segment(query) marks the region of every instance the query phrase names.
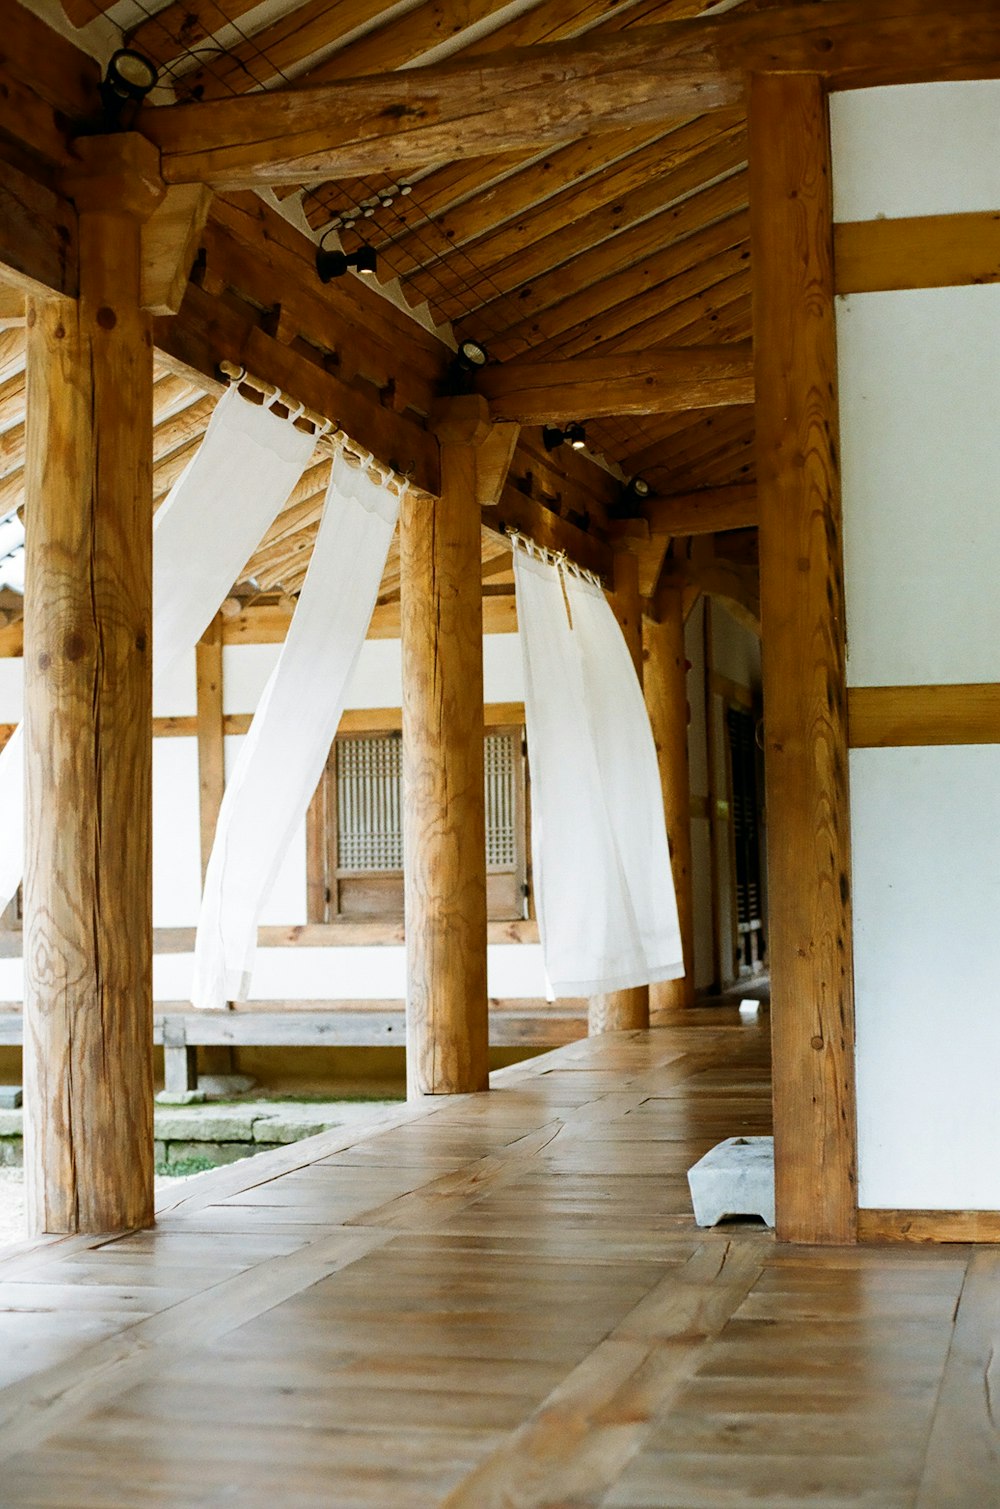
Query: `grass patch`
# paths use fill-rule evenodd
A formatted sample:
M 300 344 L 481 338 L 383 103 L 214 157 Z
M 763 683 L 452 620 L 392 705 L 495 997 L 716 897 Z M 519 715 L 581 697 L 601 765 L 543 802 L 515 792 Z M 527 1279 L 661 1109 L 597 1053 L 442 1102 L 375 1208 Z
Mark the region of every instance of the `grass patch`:
M 203 1157 L 190 1157 L 170 1162 L 161 1160 L 157 1160 L 155 1164 L 155 1175 L 160 1176 L 186 1176 L 206 1171 L 220 1166 L 212 1159 Z

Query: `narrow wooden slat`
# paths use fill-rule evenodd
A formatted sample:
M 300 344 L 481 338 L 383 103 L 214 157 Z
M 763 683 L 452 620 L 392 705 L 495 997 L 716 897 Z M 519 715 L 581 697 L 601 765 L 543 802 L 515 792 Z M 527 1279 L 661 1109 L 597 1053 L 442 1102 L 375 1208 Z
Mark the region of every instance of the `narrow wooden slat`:
M 853 687 L 848 691 L 848 739 L 851 748 L 866 748 L 1000 743 L 1000 684 L 954 684 L 950 685 Z
M 858 1210 L 858 1237 L 861 1242 L 950 1243 L 1000 1243 L 1000 1211 L 946 1210 L 901 1210 L 864 1208 Z
M 222 623 L 222 616 L 218 614 L 196 647 L 196 696 L 197 702 L 196 731 L 198 747 L 200 838 L 201 868 L 203 881 L 211 854 L 225 786 L 224 750 Z
M 973 213 L 838 223 L 834 232 L 836 292 L 842 294 L 888 290 L 901 290 L 1000 282 L 1000 212 Z
M 836 388 L 837 370 L 832 275 L 832 211 L 827 106 L 820 79 L 774 76 L 752 80 L 750 118 L 760 551 L 767 789 L 777 1218 L 779 1235 L 788 1240 L 836 1244 L 855 1240 L 856 1162 L 852 953 L 843 586 Z

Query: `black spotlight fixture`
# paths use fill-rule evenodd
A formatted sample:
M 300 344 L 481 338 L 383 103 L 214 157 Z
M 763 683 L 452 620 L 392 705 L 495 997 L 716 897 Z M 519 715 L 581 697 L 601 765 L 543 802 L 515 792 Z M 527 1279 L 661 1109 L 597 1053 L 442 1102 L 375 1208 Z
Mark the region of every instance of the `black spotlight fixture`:
M 333 279 L 345 275 L 350 268 L 366 276 L 374 275 L 377 270 L 377 254 L 374 248 L 364 243 L 356 251 L 349 253 L 338 250 L 324 248 L 321 242 L 316 255 L 316 271 L 321 282 L 328 283 Z
M 475 377 L 485 367 L 489 359 L 486 347 L 475 340 L 469 339 L 461 342 L 450 363 L 444 382 L 443 392 L 448 396 L 458 396 L 475 392 Z
M 546 424 L 543 428 L 543 443 L 547 451 L 553 451 L 565 442 L 574 450 L 583 450 L 587 441 L 584 426 L 578 422 L 572 422 L 563 427 L 552 424 Z
M 609 510 L 610 517 L 619 518 L 635 518 L 640 516 L 642 505 L 652 496 L 653 490 L 648 481 L 637 474 L 629 480 L 622 489 L 617 499 Z
M 129 114 L 134 114 L 157 83 L 158 71 L 154 63 L 142 54 L 132 49 L 123 48 L 116 51 L 111 57 L 99 90 L 108 123 L 114 126 L 121 124 L 125 112 L 131 107 Z

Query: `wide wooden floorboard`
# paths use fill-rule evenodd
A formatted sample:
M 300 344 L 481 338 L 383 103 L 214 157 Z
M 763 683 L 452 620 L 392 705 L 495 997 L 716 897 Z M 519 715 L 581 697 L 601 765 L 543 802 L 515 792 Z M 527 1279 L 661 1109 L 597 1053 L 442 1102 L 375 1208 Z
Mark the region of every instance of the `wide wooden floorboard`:
M 654 1030 L 577 1042 L 496 1076 L 490 1095 L 435 1099 L 391 1113 L 369 1130 L 338 1131 L 195 1179 L 177 1194 L 156 1230 L 118 1239 L 48 1242 L 0 1262 L 0 1504 L 5 1509 L 240 1506 L 244 1509 L 597 1509 L 693 1509 L 1000 1506 L 1000 1251 L 971 1247 L 792 1249 L 752 1221 L 701 1232 L 692 1222 L 685 1170 L 719 1139 L 769 1131 L 768 1028 L 727 1008 L 703 1008 Z

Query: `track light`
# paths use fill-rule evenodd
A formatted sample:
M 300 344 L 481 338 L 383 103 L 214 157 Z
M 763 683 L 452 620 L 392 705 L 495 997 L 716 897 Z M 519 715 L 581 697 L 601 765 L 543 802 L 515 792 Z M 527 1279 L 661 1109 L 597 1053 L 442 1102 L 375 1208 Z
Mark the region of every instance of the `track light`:
M 158 70 L 153 62 L 135 50 L 124 48 L 116 51 L 109 60 L 104 77 L 99 87 L 100 96 L 108 119 L 114 124 L 119 123 L 126 106 L 139 107 L 155 86 L 158 78 Z
M 319 247 L 316 256 L 316 269 L 319 280 L 325 284 L 338 277 L 345 275 L 348 270 L 352 269 L 366 276 L 374 275 L 377 270 L 377 253 L 371 246 L 364 244 L 351 253 Z
M 546 450 L 551 451 L 566 443 L 574 450 L 583 450 L 586 444 L 586 436 L 584 426 L 578 422 L 568 423 L 564 428 L 551 424 L 543 425 L 543 443 Z
M 641 476 L 637 475 L 631 478 L 624 490 L 623 499 L 634 503 L 641 504 L 647 501 L 652 496 L 652 488 L 646 479 Z

